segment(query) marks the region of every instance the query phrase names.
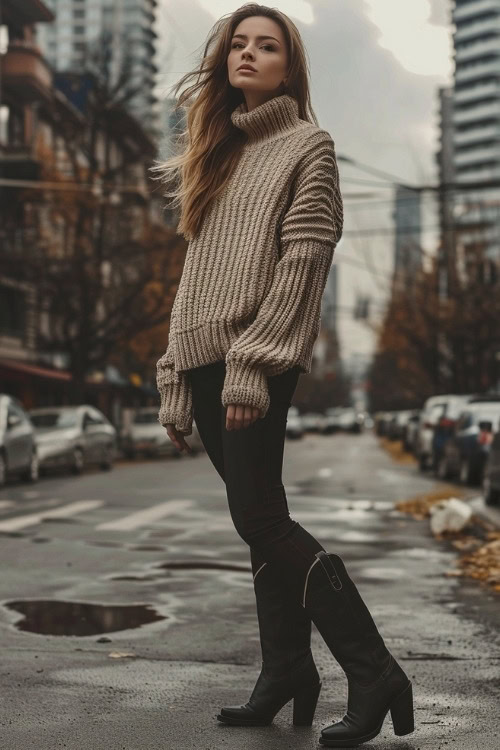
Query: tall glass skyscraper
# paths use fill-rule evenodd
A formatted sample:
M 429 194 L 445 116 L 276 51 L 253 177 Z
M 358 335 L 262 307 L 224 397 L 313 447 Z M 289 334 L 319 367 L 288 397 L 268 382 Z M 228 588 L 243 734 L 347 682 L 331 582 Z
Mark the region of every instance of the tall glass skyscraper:
M 116 76 L 126 57 L 130 57 L 130 86 L 138 90 L 131 101 L 130 109 L 150 132 L 155 132 L 159 126 L 154 89 L 157 69 L 155 61 L 157 35 L 154 29 L 156 0 L 45 0 L 55 15 L 55 22 L 40 27 L 37 40 L 46 58 L 55 70 L 80 72 L 87 46 L 100 38 L 103 32 L 107 32 L 112 51 L 112 69 Z
M 482 245 L 491 259 L 500 262 L 500 0 L 455 0 L 452 12 L 452 19 L 454 26 L 455 69 L 452 93 L 452 153 L 454 182 L 461 187 L 451 198 L 455 221 L 465 253 L 468 247 Z M 487 190 L 483 185 L 488 182 L 494 183 Z

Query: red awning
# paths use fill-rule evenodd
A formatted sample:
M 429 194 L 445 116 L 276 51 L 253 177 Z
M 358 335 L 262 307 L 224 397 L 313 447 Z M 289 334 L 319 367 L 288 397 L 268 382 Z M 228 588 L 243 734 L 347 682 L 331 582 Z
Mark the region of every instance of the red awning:
M 73 379 L 69 372 L 46 368 L 17 360 L 5 359 L 0 359 L 0 368 L 5 368 L 32 375 L 43 378 L 48 378 L 69 381 Z

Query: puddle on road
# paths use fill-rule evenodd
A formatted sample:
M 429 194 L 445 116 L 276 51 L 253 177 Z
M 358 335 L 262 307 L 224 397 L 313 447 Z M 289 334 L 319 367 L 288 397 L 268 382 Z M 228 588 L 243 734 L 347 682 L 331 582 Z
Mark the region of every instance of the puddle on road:
M 18 630 L 47 635 L 70 636 L 86 636 L 137 628 L 145 624 L 167 619 L 149 605 L 105 605 L 82 602 L 50 600 L 19 600 L 6 602 L 4 606 L 11 610 L 21 613 L 24 617 L 13 624 Z
M 414 652 L 408 651 L 408 656 L 398 657 L 403 660 L 411 660 L 434 661 L 441 661 L 439 660 L 447 661 L 451 661 L 474 660 L 475 657 L 461 657 L 444 654 L 437 654 L 422 652 Z
M 245 565 L 221 563 L 214 561 L 177 561 L 159 564 L 155 568 L 166 569 L 212 569 L 250 573 L 251 573 L 251 568 Z
M 145 575 L 141 576 L 127 575 L 121 576 L 109 576 L 108 580 L 111 581 L 157 581 L 159 576 L 151 575 L 153 576 Z

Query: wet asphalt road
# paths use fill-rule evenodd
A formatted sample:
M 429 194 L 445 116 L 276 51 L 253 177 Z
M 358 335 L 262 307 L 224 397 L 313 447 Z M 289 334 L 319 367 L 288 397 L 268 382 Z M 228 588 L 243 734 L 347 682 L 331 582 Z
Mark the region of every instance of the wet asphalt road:
M 0 669 L 0 728 L 2 750 L 84 750 L 181 750 L 318 748 L 319 729 L 344 715 L 347 693 L 344 675 L 314 628 L 313 651 L 324 682 L 312 728 L 292 728 L 290 703 L 281 710 L 271 727 L 243 728 L 218 724 L 215 717 L 221 705 L 246 702 L 260 670 L 260 649 L 248 549 L 233 528 L 227 509 L 224 486 L 204 453 L 196 457 L 117 464 L 111 473 L 89 470 L 79 477 L 63 476 L 45 478 L 33 486 L 15 482 L 0 491 L 0 627 L 2 650 Z M 372 433 L 359 436 L 308 436 L 301 441 L 286 442 L 284 478 L 292 516 L 320 539 L 324 547 L 341 555 L 367 603 L 387 644 L 413 681 L 416 732 L 401 738 L 394 736 L 389 714 L 379 735 L 365 748 L 496 750 L 500 747 L 499 685 L 500 663 L 500 597 L 477 582 L 444 575 L 458 557 L 450 543 L 433 540 L 428 524 L 393 509 L 393 502 L 433 488 L 436 482 L 410 467 L 395 464 L 379 447 Z

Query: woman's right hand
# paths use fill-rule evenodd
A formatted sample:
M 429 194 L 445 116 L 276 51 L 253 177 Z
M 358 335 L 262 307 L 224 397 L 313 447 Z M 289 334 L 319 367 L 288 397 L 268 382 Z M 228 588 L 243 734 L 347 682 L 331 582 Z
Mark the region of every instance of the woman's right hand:
M 189 453 L 192 453 L 192 449 L 185 440 L 184 435 L 175 428 L 175 424 L 169 423 L 166 426 L 167 433 L 172 442 L 173 442 L 181 453 L 184 450 Z

